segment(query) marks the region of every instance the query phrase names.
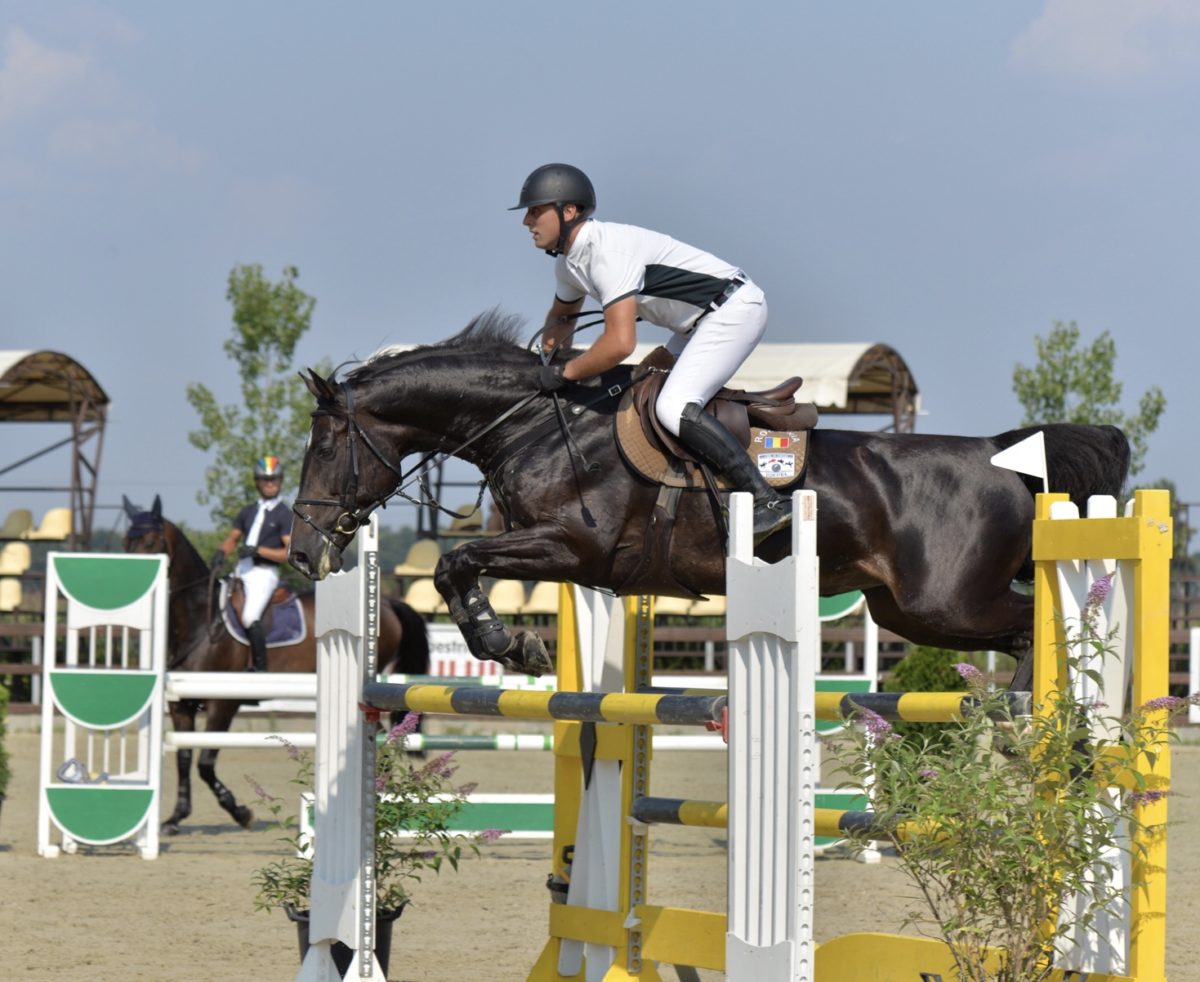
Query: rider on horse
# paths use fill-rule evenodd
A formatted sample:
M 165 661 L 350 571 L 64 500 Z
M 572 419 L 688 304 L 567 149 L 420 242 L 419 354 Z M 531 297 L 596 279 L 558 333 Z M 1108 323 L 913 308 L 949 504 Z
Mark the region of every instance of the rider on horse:
M 287 561 L 292 516 L 290 507 L 279 498 L 283 476 L 283 467 L 278 457 L 267 455 L 255 461 L 254 480 L 261 499 L 242 508 L 234 522 L 234 526 L 214 556 L 212 565 L 217 565 L 236 550 L 238 559 L 234 574 L 241 580 L 244 596 L 241 620 L 250 643 L 252 658 L 246 671 L 267 671 L 267 643 L 261 618 L 278 584 L 280 563 Z M 237 546 L 244 535 L 245 544 Z
M 725 385 L 764 336 L 768 311 L 763 292 L 739 269 L 705 252 L 648 229 L 590 219 L 596 205 L 594 187 L 581 169 L 565 164 L 546 164 L 534 170 L 524 182 L 516 210 L 522 210 L 535 246 L 555 257 L 556 293 L 543 330 L 543 346 L 549 350 L 569 340 L 585 296 L 592 296 L 604 309 L 604 331 L 590 349 L 566 362 L 551 362 L 543 368 L 540 387 L 550 393 L 569 383 L 599 375 L 622 363 L 634 351 L 639 318 L 667 328 L 674 333 L 666 348 L 677 360 L 654 406 L 659 420 L 690 452 L 741 490 L 754 494 L 754 535 L 759 541 L 790 522 L 790 501 L 773 490 L 734 436 L 703 407 Z

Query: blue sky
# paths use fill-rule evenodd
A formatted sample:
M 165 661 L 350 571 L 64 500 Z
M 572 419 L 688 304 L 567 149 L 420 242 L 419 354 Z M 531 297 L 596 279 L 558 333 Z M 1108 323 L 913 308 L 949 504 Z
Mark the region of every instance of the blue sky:
M 1168 403 L 1142 478 L 1171 477 L 1186 501 L 1200 501 L 1200 462 L 1194 448 L 1200 75 L 1200 6 L 1188 0 L 1047 0 L 990 4 L 615 2 L 603 4 L 222 2 L 0 2 L 0 349 L 61 349 L 89 368 L 114 401 L 101 467 L 100 504 L 163 495 L 167 515 L 207 527 L 207 511 L 194 501 L 207 459 L 186 440 L 197 419 L 183 396 L 187 382 L 202 381 L 229 402 L 238 385 L 221 347 L 230 327 L 225 281 L 235 263 L 259 263 L 273 279 L 289 264 L 318 304 L 299 359 L 364 357 L 383 343 L 438 341 L 495 304 L 539 324 L 552 295 L 551 260 L 534 251 L 510 206 L 530 169 L 553 159 L 581 165 L 598 186 L 599 217 L 655 227 L 744 267 L 767 292 L 772 342 L 888 342 L 908 360 L 923 394 L 922 431 L 987 435 L 1020 423 L 1010 377 L 1056 320 L 1077 320 L 1088 343 L 1106 329 L 1114 336 L 1128 410 L 1150 385 L 1161 385 Z M 0 467 L 59 436 L 44 426 L 6 427 Z M 7 475 L 4 483 L 65 479 L 65 454 Z M 61 501 L 0 493 L 0 510 L 30 503 L 38 514 Z M 114 524 L 112 511 L 97 513 L 97 528 Z M 641 341 L 665 336 L 644 326 Z

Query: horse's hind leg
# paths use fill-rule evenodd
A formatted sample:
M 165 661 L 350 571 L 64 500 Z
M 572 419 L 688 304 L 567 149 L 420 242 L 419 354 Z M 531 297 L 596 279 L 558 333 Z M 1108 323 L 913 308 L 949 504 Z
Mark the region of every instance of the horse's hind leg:
M 198 767 L 199 774 L 212 791 L 221 807 L 243 828 L 249 828 L 253 824 L 254 818 L 253 812 L 247 807 L 238 803 L 230 790 L 217 777 L 215 765 L 219 750 L 213 749 L 206 749 L 201 752 Z
M 219 750 L 215 749 L 203 749 L 199 757 L 198 770 L 201 777 L 212 791 L 221 807 L 243 828 L 249 828 L 254 820 L 253 813 L 248 807 L 238 804 L 233 794 L 218 778 L 215 765 Z M 237 709 L 238 704 L 225 701 L 209 702 L 207 732 L 227 732 Z

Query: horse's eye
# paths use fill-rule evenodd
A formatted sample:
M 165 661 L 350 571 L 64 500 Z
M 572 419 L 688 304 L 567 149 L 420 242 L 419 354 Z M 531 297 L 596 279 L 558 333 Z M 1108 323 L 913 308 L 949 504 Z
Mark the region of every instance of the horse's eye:
M 334 459 L 336 451 L 332 445 L 328 444 L 322 444 L 315 449 L 314 453 L 317 458 L 324 461 L 330 461 Z

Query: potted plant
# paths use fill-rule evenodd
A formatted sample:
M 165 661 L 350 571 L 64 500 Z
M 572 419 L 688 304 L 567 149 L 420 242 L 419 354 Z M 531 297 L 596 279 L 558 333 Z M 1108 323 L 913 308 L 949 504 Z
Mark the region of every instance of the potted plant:
M 413 898 L 409 889 L 427 873 L 439 874 L 446 864 L 457 870 L 462 856 L 469 851 L 478 854 L 478 844 L 496 839 L 501 833 L 495 830 L 469 834 L 451 831 L 454 817 L 461 811 L 474 785 L 456 786 L 452 780 L 457 768 L 452 751 L 423 761 L 415 761 L 405 748 L 405 738 L 417 729 L 419 714 L 410 713 L 390 731 L 377 749 L 376 772 L 377 799 L 375 820 L 376 956 L 386 974 L 393 924 Z M 301 839 L 297 817 L 285 813 L 285 803 L 251 779 L 259 803 L 273 816 L 273 823 L 282 831 L 281 840 L 289 846 L 289 856 L 256 869 L 251 879 L 257 889 L 255 910 L 283 909 L 297 926 L 302 961 L 308 947 L 308 909 L 313 862 L 311 849 Z M 297 775 L 290 781 L 307 791 L 313 786 L 313 756 L 280 739 L 297 765 Z M 353 954 L 344 945 L 334 944 L 333 955 L 340 972 L 345 974 Z

